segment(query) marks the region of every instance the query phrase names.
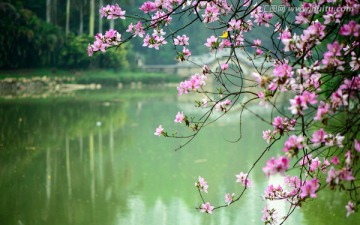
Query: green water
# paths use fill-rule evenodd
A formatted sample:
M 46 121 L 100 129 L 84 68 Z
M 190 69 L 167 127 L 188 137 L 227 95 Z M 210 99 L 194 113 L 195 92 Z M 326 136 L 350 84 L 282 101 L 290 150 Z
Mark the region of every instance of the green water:
M 196 139 L 180 151 L 173 151 L 185 140 L 160 138 L 153 135 L 156 127 L 160 124 L 168 131 L 184 132 L 183 126 L 173 122 L 176 113 L 183 110 L 185 114 L 200 115 L 201 111 L 192 109 L 193 103 L 185 97 L 179 99 L 174 90 L 141 89 L 143 90 L 104 90 L 88 92 L 78 92 L 70 96 L 44 99 L 22 99 L 0 100 L 0 225 L 40 225 L 44 224 L 59 225 L 73 224 L 88 225 L 173 225 L 212 224 L 216 225 L 239 224 L 264 224 L 260 219 L 264 205 L 260 197 L 269 181 L 265 179 L 261 171 L 264 161 L 260 161 L 258 166 L 249 177 L 253 180 L 253 186 L 238 203 L 228 208 L 215 211 L 212 215 L 200 213 L 195 209 L 202 202 L 194 185 L 198 175 L 203 176 L 209 183 L 209 193 L 203 196 L 214 205 L 224 204 L 224 195 L 229 192 L 241 193 L 242 187 L 235 183 L 235 174 L 248 170 L 266 145 L 261 139 L 261 131 L 268 126 L 246 112 L 243 117 L 242 138 L 241 142 L 231 143 L 239 137 L 238 114 L 230 114 L 200 133 Z M 335 197 L 331 191 L 318 201 L 296 211 L 285 224 L 358 224 L 359 217 L 345 218 L 345 207 L 347 199 Z M 277 204 L 279 210 L 285 212 L 285 205 Z

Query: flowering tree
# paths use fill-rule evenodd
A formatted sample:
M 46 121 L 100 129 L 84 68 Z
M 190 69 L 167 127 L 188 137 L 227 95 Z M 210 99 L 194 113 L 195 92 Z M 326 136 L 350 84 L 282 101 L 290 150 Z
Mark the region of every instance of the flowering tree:
M 238 193 L 225 193 L 224 205 L 214 206 L 207 202 L 204 193 L 208 193 L 208 183 L 200 176 L 195 184 L 203 201 L 198 208 L 200 212 L 210 213 L 222 207 L 226 207 L 240 200 L 246 190 L 252 187 L 250 176 L 255 165 L 261 167 L 266 178 L 278 174 L 285 177 L 282 185 L 269 185 L 264 191 L 263 199 L 265 203 L 262 220 L 267 224 L 283 223 L 294 210 L 309 199 L 317 197 L 322 189 L 341 190 L 346 191 L 349 200 L 346 206 L 347 216 L 356 211 L 360 203 L 358 192 L 360 188 L 360 142 L 360 111 L 359 100 L 360 79 L 359 16 L 360 4 L 358 0 L 322 0 L 298 2 L 286 0 L 277 1 L 231 0 L 157 0 L 144 2 L 140 9 L 144 15 L 129 15 L 117 5 L 109 5 L 100 9 L 101 15 L 110 19 L 129 19 L 128 29 L 124 31 L 109 30 L 104 34 L 96 34 L 94 43 L 88 46 L 89 56 L 98 51 L 104 52 L 109 48 L 118 46 L 138 36 L 143 39 L 143 46 L 161 51 L 162 45 L 170 44 L 174 45 L 174 57 L 181 62 L 186 61 L 191 62 L 191 41 L 183 31 L 188 27 L 200 23 L 215 34 L 204 38 L 204 46 L 215 56 L 222 52 L 227 52 L 226 56 L 218 60 L 218 66 L 215 70 L 206 65 L 199 65 L 199 72 L 177 86 L 178 95 L 194 93 L 202 94 L 203 98 L 196 101 L 196 106 L 205 110 L 200 118 L 189 117 L 182 112 L 177 113 L 174 123 L 182 123 L 189 128 L 189 134 L 181 135 L 164 130 L 161 124 L 155 131 L 154 135 L 185 139 L 184 146 L 196 137 L 199 132 L 209 124 L 217 120 L 210 116 L 218 112 L 219 117 L 225 116 L 228 112 L 240 107 L 240 115 L 251 104 L 255 103 L 272 111 L 272 118 L 269 122 L 259 114 L 254 115 L 271 125 L 273 129 L 262 131 L 262 138 L 268 143 L 268 147 L 259 153 L 258 159 L 248 171 L 237 174 L 235 179 L 244 188 Z M 275 200 L 288 202 L 289 208 L 287 214 L 278 221 L 275 217 L 275 209 L 268 208 L 266 202 Z M 258 163 L 265 153 L 272 150 L 275 142 L 284 141 L 281 155 L 274 155 L 263 166 Z M 183 27 L 175 29 L 171 26 L 184 16 L 190 18 L 189 22 Z M 207 89 L 206 83 L 210 76 L 216 81 L 217 89 Z M 279 99 L 285 99 L 287 107 L 285 112 L 279 108 Z M 250 74 L 245 74 L 244 59 L 251 68 Z M 291 168 L 296 171 L 296 176 L 287 176 L 287 171 Z M 260 32 L 266 32 L 267 36 L 261 35 L 262 39 L 255 38 Z

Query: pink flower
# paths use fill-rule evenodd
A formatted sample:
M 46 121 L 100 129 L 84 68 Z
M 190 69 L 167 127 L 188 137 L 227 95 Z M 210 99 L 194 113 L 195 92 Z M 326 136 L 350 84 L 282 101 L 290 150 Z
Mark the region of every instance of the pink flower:
M 131 22 L 129 25 L 127 30 L 125 31 L 128 32 L 133 33 L 134 37 L 138 36 L 140 37 L 142 37 L 146 34 L 145 33 L 144 27 L 143 27 L 141 22 L 139 20 L 138 23 L 134 26 Z
M 212 214 L 212 212 L 214 208 L 215 207 L 211 206 L 209 202 L 205 202 L 207 203 L 202 204 L 200 210 L 200 212 L 205 212 L 211 214 Z
M 235 181 L 238 183 L 243 183 L 241 184 L 245 187 L 251 187 L 252 185 L 252 181 L 246 177 L 248 177 L 248 174 L 241 172 L 239 173 L 241 174 L 236 175 L 237 180 Z
M 93 50 L 91 46 L 90 45 L 89 43 L 87 50 L 88 50 L 88 55 L 90 58 L 93 54 Z
M 181 46 L 189 45 L 189 41 L 188 43 L 189 38 L 185 35 L 181 35 L 183 36 L 177 36 L 174 40 L 174 45 L 183 45 Z
M 183 113 L 184 112 L 178 112 L 175 118 L 174 122 L 178 123 L 182 123 L 183 120 L 184 122 L 185 117 Z
M 286 152 L 292 151 L 292 152 L 296 154 L 298 151 L 304 147 L 304 137 L 302 135 L 296 136 L 297 135 L 292 135 L 285 141 L 283 151 Z
M 330 105 L 327 103 L 323 103 L 325 102 L 321 101 L 318 107 L 316 115 L 314 118 L 314 120 L 320 121 L 321 120 L 323 116 L 327 114 L 330 108 Z
M 357 152 L 360 152 L 360 144 L 358 140 L 356 138 L 354 141 L 354 147 Z
M 228 108 L 232 103 L 231 100 L 227 99 L 221 102 L 217 102 L 215 106 L 215 110 L 218 111 L 220 111 L 227 112 Z
M 262 169 L 266 176 L 269 177 L 270 175 L 274 175 L 278 173 L 282 174 L 280 175 L 285 175 L 286 170 L 289 168 L 289 161 L 285 156 L 281 156 L 276 159 L 273 157 L 269 160 L 267 161 L 266 166 Z
M 354 208 L 355 210 L 355 204 L 353 202 L 349 201 L 347 205 L 345 207 L 347 211 L 346 217 L 347 215 L 347 217 L 351 214 L 355 212 Z
M 158 129 L 157 127 L 156 130 L 154 134 L 154 135 L 159 136 L 161 136 L 163 134 L 163 130 L 164 130 L 162 126 L 163 125 L 159 125 Z
M 321 163 L 322 162 L 318 160 L 318 157 L 315 157 L 317 158 L 312 159 L 310 164 L 309 169 L 310 172 L 314 172 L 320 167 Z
M 268 131 L 263 131 L 263 139 L 267 140 L 268 145 L 273 137 L 271 134 L 271 130 L 266 130 Z
M 345 155 L 345 162 L 348 168 L 350 166 L 351 160 L 351 154 L 350 150 L 348 150 Z
M 226 201 L 227 205 L 231 205 L 230 204 L 233 200 L 235 195 L 233 192 L 230 196 L 230 193 L 227 193 L 225 196 L 225 203 Z
M 145 13 L 147 13 L 152 12 L 156 10 L 156 4 L 152 2 L 148 1 L 146 3 L 145 1 L 141 7 L 140 6 L 140 10 L 141 10 Z
M 218 37 L 216 37 L 214 35 L 210 36 L 208 39 L 207 37 L 207 41 L 204 45 L 208 47 L 212 50 L 214 49 L 218 49 L 219 47 L 219 42 L 217 38 Z
M 262 42 L 260 39 L 256 39 L 252 42 L 254 43 L 253 46 L 253 47 L 257 46 L 261 46 Z
M 337 156 L 334 156 L 331 160 L 330 162 L 335 165 L 338 165 L 339 164 L 339 160 Z
M 326 134 L 325 132 L 322 128 L 317 131 L 314 131 L 313 136 L 312 134 L 311 142 L 312 142 L 314 147 L 318 146 L 322 143 L 325 143 L 326 139 L 325 141 Z
M 316 192 L 320 186 L 319 187 L 318 179 L 314 178 L 312 180 L 308 181 L 307 181 L 301 186 L 300 191 L 300 195 L 298 195 L 302 198 L 308 197 L 315 198 L 317 197 Z
M 344 36 L 351 36 L 349 35 L 353 34 L 353 36 L 358 37 L 359 35 L 360 24 L 356 24 L 356 22 L 352 20 L 347 24 L 345 24 L 340 28 L 339 33 Z
M 229 66 L 228 65 L 227 63 L 223 63 L 222 65 L 221 63 L 221 70 L 225 71 L 226 70 L 227 70 Z
M 208 190 L 208 185 L 204 178 L 203 179 L 200 175 L 198 178 L 198 182 L 195 182 L 195 186 L 200 190 L 206 192 L 204 193 L 208 193 L 207 188 Z
M 257 48 L 255 54 L 257 55 L 261 55 L 263 52 L 261 49 Z
M 125 15 L 126 11 L 122 11 L 122 9 L 117 5 L 119 4 L 114 4 L 116 5 L 108 5 L 105 7 L 100 8 L 99 12 L 100 12 L 101 17 L 107 17 L 107 19 L 115 19 L 119 18 L 121 19 L 125 19 Z

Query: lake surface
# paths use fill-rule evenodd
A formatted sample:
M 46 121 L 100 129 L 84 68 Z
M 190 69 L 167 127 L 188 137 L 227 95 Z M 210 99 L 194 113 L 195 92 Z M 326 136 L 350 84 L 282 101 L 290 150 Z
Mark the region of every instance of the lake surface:
M 239 117 L 237 113 L 230 114 L 202 131 L 194 141 L 179 151 L 173 151 L 185 140 L 154 137 L 155 128 L 160 124 L 169 132 L 185 132 L 184 124 L 174 124 L 174 118 L 178 110 L 192 116 L 201 115 L 201 110 L 194 110 L 192 101 L 186 97 L 178 97 L 175 89 L 165 89 L 150 88 L 138 90 L 133 89 L 113 90 L 84 91 L 65 96 L 43 98 L 1 99 L 0 107 L 0 225 L 40 225 L 44 224 L 59 225 L 73 224 L 86 225 L 185 225 L 210 224 L 219 225 L 242 224 L 264 224 L 260 219 L 264 204 L 261 200 L 262 191 L 269 183 L 261 171 L 264 161 L 260 161 L 258 167 L 249 175 L 253 182 L 253 186 L 238 203 L 224 209 L 217 210 L 211 215 L 198 212 L 195 208 L 202 203 L 194 184 L 200 174 L 209 182 L 209 193 L 203 196 L 214 205 L 224 204 L 224 195 L 229 192 L 238 194 L 243 188 L 235 182 L 235 175 L 242 171 L 247 171 L 267 144 L 261 138 L 261 131 L 269 127 L 250 114 L 245 113 L 243 118 L 242 141 L 233 143 L 239 136 Z M 348 200 L 340 195 L 329 192 L 319 196 L 319 200 L 297 210 L 285 224 L 359 224 L 359 216 L 345 217 L 346 212 L 344 207 Z M 285 205 L 277 204 L 279 210 L 285 212 Z M 253 108 L 261 113 L 265 110 Z M 277 182 L 282 177 L 271 181 Z

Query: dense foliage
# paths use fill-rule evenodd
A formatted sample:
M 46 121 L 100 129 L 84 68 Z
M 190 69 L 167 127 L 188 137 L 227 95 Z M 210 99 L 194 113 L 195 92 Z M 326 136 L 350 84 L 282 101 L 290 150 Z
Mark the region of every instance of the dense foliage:
M 104 55 L 99 55 L 93 59 L 88 58 L 85 49 L 92 38 L 88 35 L 77 35 L 70 33 L 66 36 L 61 27 L 48 23 L 41 19 L 33 12 L 27 9 L 23 8 L 21 4 L 0 3 L 0 31 L 0 43 L 1 47 L 0 52 L 0 68 L 4 69 L 25 68 L 48 67 L 77 68 L 102 68 L 129 69 L 129 59 L 135 58 L 131 54 L 127 54 L 128 50 L 131 49 L 131 45 L 123 46 L 110 54 Z M 18 5 L 17 9 L 14 5 Z

